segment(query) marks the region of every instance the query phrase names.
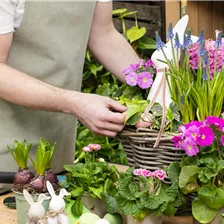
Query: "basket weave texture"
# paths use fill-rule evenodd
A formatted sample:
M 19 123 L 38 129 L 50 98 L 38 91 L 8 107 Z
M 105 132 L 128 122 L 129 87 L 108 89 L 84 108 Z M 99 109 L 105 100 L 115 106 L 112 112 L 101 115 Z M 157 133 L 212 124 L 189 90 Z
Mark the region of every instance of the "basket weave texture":
M 172 139 L 175 134 L 169 133 L 164 133 L 161 137 L 160 141 L 159 146 L 155 148 L 153 147 L 158 135 L 158 131 L 148 128 L 140 128 L 138 129 L 130 127 L 126 127 L 122 132 L 120 132 L 118 136 L 123 146 L 125 153 L 127 154 L 128 164 L 130 166 L 138 168 L 143 168 L 151 170 L 162 169 L 160 168 L 168 167 L 172 162 L 177 161 L 181 161 L 182 156 L 185 155 L 184 150 L 176 149 L 173 145 Z

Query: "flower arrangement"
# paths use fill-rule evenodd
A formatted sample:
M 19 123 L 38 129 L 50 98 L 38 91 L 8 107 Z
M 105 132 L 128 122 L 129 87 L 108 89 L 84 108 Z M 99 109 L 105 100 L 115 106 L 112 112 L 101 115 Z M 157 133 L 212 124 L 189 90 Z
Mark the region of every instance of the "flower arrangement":
M 180 134 L 173 138 L 174 144 L 177 148 L 181 148 L 185 150 L 187 156 L 183 158 L 181 164 L 180 163 L 181 170 L 179 178 L 179 187 L 184 194 L 193 194 L 195 197 L 192 204 L 192 211 L 194 218 L 198 220 L 201 223 L 209 223 L 214 219 L 218 212 L 224 205 L 224 187 L 223 183 L 224 179 L 224 119 L 214 116 L 208 116 L 204 121 L 193 121 L 179 128 Z M 221 224 L 221 217 L 219 217 L 220 222 Z
M 175 214 L 177 208 L 183 203 L 184 199 L 178 189 L 178 181 L 179 169 L 176 163 L 173 163 L 166 172 L 162 170 L 157 170 L 153 172 L 149 170 L 144 169 L 140 169 L 130 168 L 124 173 L 120 173 L 120 177 L 116 186 L 116 190 L 113 195 L 109 194 L 103 194 L 107 203 L 108 211 L 112 213 L 118 212 L 123 215 L 132 216 L 137 221 L 143 220 L 146 216 L 151 215 L 159 217 L 163 215 L 172 216 Z M 167 173 L 172 182 L 171 185 L 165 183 L 163 179 L 167 177 Z
M 71 207 L 71 211 L 74 216 L 78 217 L 82 215 L 83 211 L 83 205 L 82 198 L 85 193 L 87 193 L 93 198 L 97 198 L 102 199 L 102 193 L 105 192 L 107 193 L 112 192 L 118 179 L 117 170 L 115 166 L 111 166 L 102 158 L 96 158 L 97 153 L 102 147 L 98 144 L 90 144 L 87 146 L 83 147 L 83 152 L 85 152 L 84 163 L 79 161 L 79 159 L 75 160 L 74 165 L 65 165 L 64 167 L 66 171 L 68 171 L 67 179 L 65 185 L 71 195 L 67 198 L 68 202 L 68 206 Z
M 195 120 L 202 121 L 208 116 L 219 116 L 223 110 L 224 95 L 222 90 L 224 87 L 224 69 L 223 71 L 224 63 L 223 54 L 224 50 L 223 46 L 222 31 L 218 32 L 216 41 L 204 39 L 204 31 L 202 30 L 200 35 L 195 43 L 192 41 L 190 29 L 184 37 L 183 44 L 181 44 L 178 34 L 173 34 L 172 24 L 170 24 L 168 32 L 168 37 L 170 40 L 173 57 L 173 61 L 168 59 L 164 51 L 165 44 L 161 40 L 157 32 L 156 34 L 157 49 L 162 51 L 165 59 L 164 63 L 168 65 L 169 68 L 166 72 L 167 80 L 173 102 L 178 105 L 181 116 L 181 120 L 185 123 Z

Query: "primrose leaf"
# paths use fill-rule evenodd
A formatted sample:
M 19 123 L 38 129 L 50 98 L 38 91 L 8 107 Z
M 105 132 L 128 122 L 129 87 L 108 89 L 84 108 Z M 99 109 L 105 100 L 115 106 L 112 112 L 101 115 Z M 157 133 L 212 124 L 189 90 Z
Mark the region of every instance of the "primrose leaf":
M 145 108 L 144 105 L 133 104 L 131 103 L 127 103 L 128 110 L 127 113 L 125 121 L 125 123 L 127 122 L 129 118 L 130 118 L 137 113 L 143 112 Z

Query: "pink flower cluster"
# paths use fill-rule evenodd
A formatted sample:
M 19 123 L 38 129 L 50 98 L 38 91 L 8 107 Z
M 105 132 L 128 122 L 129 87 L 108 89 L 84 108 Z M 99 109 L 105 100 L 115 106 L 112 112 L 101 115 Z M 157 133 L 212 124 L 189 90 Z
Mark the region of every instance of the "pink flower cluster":
M 89 145 L 82 148 L 82 151 L 88 153 L 94 151 L 99 151 L 101 148 L 102 147 L 98 144 L 89 144 Z
M 157 170 L 153 172 L 152 172 L 149 170 L 144 169 L 140 168 L 141 169 L 135 169 L 133 172 L 134 175 L 137 176 L 151 177 L 155 177 L 159 179 L 160 180 L 165 180 L 163 179 L 167 176 L 165 171 L 161 170 Z
M 173 137 L 174 146 L 177 148 L 181 148 L 185 150 L 186 154 L 189 156 L 193 156 L 199 153 L 199 147 L 210 146 L 211 146 L 216 138 L 215 137 L 221 138 L 220 139 L 221 143 L 224 147 L 224 119 L 213 116 L 209 116 L 202 122 L 197 121 L 193 121 L 183 126 L 180 126 L 179 129 L 180 135 Z
M 152 68 L 154 71 L 155 67 L 154 64 L 151 59 L 147 61 L 143 60 L 140 60 L 140 62 L 135 64 L 132 64 L 122 72 L 126 75 L 126 80 L 128 85 L 133 86 L 138 86 L 143 89 L 146 89 L 152 86 L 153 82 L 153 75 L 150 71 L 149 73 L 149 68 Z
M 211 78 L 213 77 L 214 73 L 215 62 L 217 59 L 216 66 L 217 71 L 221 71 L 223 69 L 224 63 L 224 38 L 222 38 L 222 45 L 217 52 L 217 48 L 215 45 L 215 41 L 211 40 L 206 40 L 205 43 L 205 50 L 208 51 L 208 56 L 209 62 L 208 67 L 210 71 L 210 74 Z M 196 43 L 194 43 L 190 49 L 190 65 L 192 69 L 198 69 L 199 65 L 198 64 L 199 58 L 198 53 L 200 48 L 200 44 Z M 218 53 L 217 58 L 216 57 L 216 52 Z

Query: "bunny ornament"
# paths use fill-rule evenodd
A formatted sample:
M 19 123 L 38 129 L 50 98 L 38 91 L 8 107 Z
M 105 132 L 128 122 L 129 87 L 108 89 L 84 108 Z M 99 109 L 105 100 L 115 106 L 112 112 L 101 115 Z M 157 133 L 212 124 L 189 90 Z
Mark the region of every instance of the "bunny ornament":
M 46 218 L 48 222 L 46 223 L 51 224 L 69 224 L 68 216 L 67 215 L 64 210 L 65 208 L 65 202 L 63 198 L 64 196 L 68 196 L 69 194 L 64 188 L 60 190 L 60 191 L 59 195 L 56 195 L 54 190 L 50 182 L 48 180 L 47 183 L 47 189 L 51 196 L 51 200 L 49 206 L 49 210 L 47 213 Z
M 23 194 L 27 202 L 29 203 L 30 207 L 28 211 L 28 219 L 27 224 L 47 224 L 46 220 L 45 219 L 45 209 L 42 204 L 44 200 L 50 199 L 44 194 L 40 194 L 37 202 L 34 202 L 33 199 L 27 190 L 23 190 Z

